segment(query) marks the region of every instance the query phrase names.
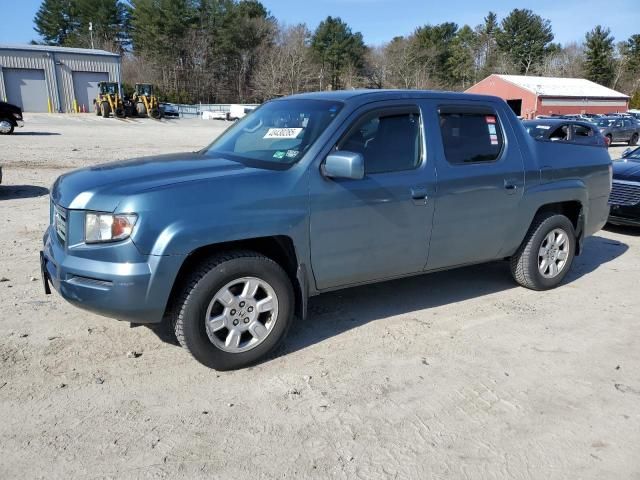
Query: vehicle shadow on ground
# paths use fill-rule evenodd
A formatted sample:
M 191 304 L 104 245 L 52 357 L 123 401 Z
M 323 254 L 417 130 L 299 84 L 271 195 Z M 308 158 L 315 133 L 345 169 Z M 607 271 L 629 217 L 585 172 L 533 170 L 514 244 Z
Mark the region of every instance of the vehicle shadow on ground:
M 447 305 L 519 287 L 511 277 L 509 263 L 505 261 L 489 263 L 358 287 L 327 293 L 310 299 L 308 319 L 295 321 L 284 344 L 262 361 L 265 361 L 297 351 L 373 321 L 397 315 L 410 315 L 417 311 Z M 582 255 L 576 257 L 571 270 L 565 278 L 563 284 L 570 283 L 594 271 L 602 265 L 624 254 L 630 248 L 624 243 L 598 236 L 586 239 Z M 163 341 L 174 345 L 178 344 L 169 322 L 165 321 L 161 324 L 150 326 L 151 330 Z
M 13 135 L 20 136 L 58 136 L 62 134 L 55 132 L 34 132 L 22 131 L 18 132 L 14 131 Z
M 43 187 L 31 185 L 4 185 L 0 184 L 0 201 L 6 200 L 34 198 L 49 194 L 49 189 Z
M 456 303 L 482 296 L 520 287 L 512 279 L 508 262 L 503 261 L 468 267 L 344 290 L 325 294 L 310 299 L 308 319 L 295 323 L 286 341 L 273 356 L 279 356 L 297 351 L 370 322 L 396 315 L 412 315 L 412 312 Z M 575 258 L 572 268 L 565 278 L 563 284 L 571 283 L 624 254 L 630 248 L 624 243 L 598 236 L 586 239 L 582 254 Z

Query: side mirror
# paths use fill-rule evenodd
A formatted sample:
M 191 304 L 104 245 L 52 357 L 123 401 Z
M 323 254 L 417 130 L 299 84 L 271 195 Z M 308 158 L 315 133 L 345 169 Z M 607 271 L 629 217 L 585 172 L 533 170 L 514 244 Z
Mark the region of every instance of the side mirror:
M 623 151 L 622 156 L 623 158 L 628 156 L 631 153 L 632 149 L 630 148 L 628 148 Z
M 327 156 L 323 165 L 323 174 L 328 177 L 333 178 L 346 178 L 355 180 L 364 178 L 364 157 L 359 153 L 344 151 L 337 151 L 331 153 Z

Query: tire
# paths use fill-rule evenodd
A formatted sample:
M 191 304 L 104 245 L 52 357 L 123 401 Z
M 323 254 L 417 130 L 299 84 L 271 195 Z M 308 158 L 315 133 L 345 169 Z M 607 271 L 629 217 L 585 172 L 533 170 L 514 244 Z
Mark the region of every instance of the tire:
M 291 281 L 283 269 L 274 261 L 258 253 L 249 251 L 236 251 L 214 255 L 193 271 L 186 281 L 173 311 L 174 331 L 179 342 L 201 364 L 217 370 L 233 370 L 253 364 L 273 350 L 284 338 L 292 322 L 295 298 Z M 240 292 L 248 287 L 247 278 L 252 278 L 254 282 L 263 282 L 254 295 L 244 295 Z M 260 314 L 260 303 L 269 294 L 276 301 L 267 302 L 262 306 L 271 305 L 271 310 Z M 218 318 L 218 322 L 210 322 L 211 328 L 205 325 L 205 318 Z M 225 299 L 226 306 L 217 300 L 221 296 Z M 261 339 L 249 330 L 261 332 Z M 242 299 L 249 299 L 243 306 Z M 227 297 L 219 292 L 231 294 Z M 236 333 L 244 328 L 243 334 Z M 259 330 L 257 323 L 263 325 Z M 237 342 L 230 341 L 233 337 Z
M 143 102 L 137 102 L 136 105 L 136 109 L 138 116 L 144 117 L 147 113 L 146 108 Z
M 560 214 L 550 212 L 544 214 L 540 214 L 536 216 L 522 244 L 516 253 L 510 258 L 511 271 L 516 282 L 522 286 L 534 290 L 548 290 L 559 285 L 571 267 L 574 257 L 576 245 L 575 233 L 573 225 L 567 217 Z M 566 235 L 565 244 L 556 250 L 557 258 L 552 251 L 548 252 L 551 257 L 547 259 L 548 264 L 540 263 L 545 258 L 542 254 L 549 244 L 549 237 L 556 232 L 561 232 Z M 551 263 L 555 264 L 558 271 L 553 275 Z M 567 252 L 563 264 L 560 257 L 562 257 L 561 251 Z M 546 264 L 545 275 L 541 272 Z M 560 238 L 559 234 L 556 239 Z
M 110 111 L 110 107 L 108 102 L 102 102 L 100 107 L 101 111 L 101 114 L 103 118 L 108 118 L 109 116 Z
M 0 135 L 9 135 L 13 133 L 14 131 L 15 126 L 11 120 L 7 118 L 4 118 L 0 117 Z
M 95 100 L 93 104 L 96 116 L 101 116 L 101 110 L 98 106 Z
M 123 108 L 119 107 L 117 109 L 116 107 L 115 116 L 118 118 L 125 118 L 125 111 Z
M 633 146 L 637 145 L 639 137 L 638 133 L 634 133 L 629 141 L 629 146 Z
M 153 108 L 150 112 L 150 117 L 154 119 L 160 119 L 160 112 L 157 108 Z
M 613 142 L 613 138 L 611 134 L 607 134 L 606 136 L 607 142 L 607 147 L 611 146 Z

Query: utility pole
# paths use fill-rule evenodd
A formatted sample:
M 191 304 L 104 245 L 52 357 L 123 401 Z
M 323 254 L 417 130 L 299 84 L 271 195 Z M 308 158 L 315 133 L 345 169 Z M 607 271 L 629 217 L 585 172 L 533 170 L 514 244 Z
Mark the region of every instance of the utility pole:
M 93 33 L 93 29 L 92 22 L 89 22 L 89 29 L 91 41 L 91 49 L 94 49 Z

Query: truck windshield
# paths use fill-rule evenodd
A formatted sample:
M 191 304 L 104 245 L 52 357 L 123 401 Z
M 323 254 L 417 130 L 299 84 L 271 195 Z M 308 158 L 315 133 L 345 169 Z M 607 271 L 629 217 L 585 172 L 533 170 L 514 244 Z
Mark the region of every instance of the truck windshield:
M 340 102 L 320 100 L 280 100 L 269 102 L 250 113 L 224 133 L 203 152 L 208 155 L 217 154 L 241 161 L 245 159 L 271 163 L 286 166 L 298 161 L 333 120 L 344 105 Z

